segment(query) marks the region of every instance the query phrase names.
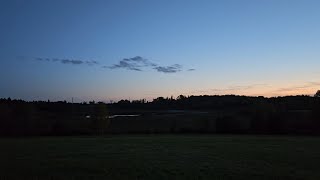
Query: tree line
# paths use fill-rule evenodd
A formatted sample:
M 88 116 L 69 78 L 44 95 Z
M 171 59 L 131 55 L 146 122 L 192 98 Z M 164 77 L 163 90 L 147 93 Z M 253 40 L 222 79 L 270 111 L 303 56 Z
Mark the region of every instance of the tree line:
M 320 134 L 320 90 L 313 96 L 308 96 L 304 95 L 266 98 L 261 96 L 257 97 L 230 95 L 218 96 L 220 95 L 187 96 L 181 95 L 176 98 L 170 97 L 158 97 L 149 102 L 144 99 L 131 101 L 127 100 L 122 100 L 112 103 L 94 102 L 72 103 L 64 101 L 53 102 L 47 101 L 33 101 L 29 102 L 21 100 L 13 100 L 9 98 L 4 98 L 0 99 L 0 135 L 5 136 L 48 135 L 69 135 L 92 134 L 103 134 L 111 132 L 107 129 L 112 127 L 112 123 L 117 119 L 109 119 L 108 116 L 115 114 L 128 114 L 137 113 L 142 114 L 139 123 L 148 122 L 148 119 L 156 119 L 161 123 L 170 118 L 175 127 L 184 123 L 183 119 L 191 119 L 194 123 L 199 119 L 198 115 L 189 114 L 184 116 L 172 114 L 168 115 L 154 115 L 154 112 L 169 112 L 170 110 L 197 111 L 207 112 L 209 114 L 201 116 L 207 124 L 214 121 L 216 127 L 214 133 L 243 133 L 266 134 Z M 198 132 L 208 132 L 203 128 L 195 130 Z M 171 130 L 173 133 L 182 132 L 184 131 Z M 123 127 L 129 126 L 124 123 Z

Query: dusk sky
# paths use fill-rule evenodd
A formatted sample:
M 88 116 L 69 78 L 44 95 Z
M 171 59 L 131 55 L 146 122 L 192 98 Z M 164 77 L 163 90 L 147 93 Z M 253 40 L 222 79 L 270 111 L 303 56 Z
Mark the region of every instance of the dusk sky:
M 261 96 L 278 96 L 303 94 L 312 95 L 320 88 L 320 0 L 205 0 L 100 0 L 36 0 L 0 0 L 0 98 L 17 98 L 27 100 L 64 100 L 71 101 L 72 96 L 78 102 L 91 100 L 108 102 L 112 100 L 145 98 L 150 100 L 159 96 L 198 95 L 231 94 Z

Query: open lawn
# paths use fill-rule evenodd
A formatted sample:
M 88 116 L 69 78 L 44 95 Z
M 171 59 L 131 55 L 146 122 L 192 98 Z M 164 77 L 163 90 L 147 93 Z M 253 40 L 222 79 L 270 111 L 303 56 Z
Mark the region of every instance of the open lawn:
M 274 179 L 320 179 L 320 137 L 261 136 L 231 135 L 116 135 L 99 137 L 45 137 L 23 138 L 0 138 L 0 175 L 6 179 L 14 178 L 19 179 L 23 177 L 41 179 L 88 179 L 166 179 Z

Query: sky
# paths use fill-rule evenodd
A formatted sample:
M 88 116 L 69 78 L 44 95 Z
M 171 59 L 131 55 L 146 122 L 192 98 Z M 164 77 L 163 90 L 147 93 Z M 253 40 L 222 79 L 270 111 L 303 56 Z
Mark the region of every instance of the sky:
M 109 102 L 124 99 L 151 99 L 161 96 L 166 97 L 182 95 L 216 95 L 231 94 L 255 96 L 278 96 L 303 94 L 312 95 L 320 88 L 320 0 L 169 0 L 37 0 L 1 0 L 0 8 L 0 98 L 10 98 L 29 100 L 74 100 L 79 102 L 92 100 Z

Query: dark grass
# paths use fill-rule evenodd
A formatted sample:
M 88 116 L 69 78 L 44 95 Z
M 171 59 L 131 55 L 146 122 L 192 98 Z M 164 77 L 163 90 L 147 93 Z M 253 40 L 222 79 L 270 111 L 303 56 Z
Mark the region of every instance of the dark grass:
M 320 179 L 320 137 L 261 136 L 211 135 L 122 135 L 120 136 L 86 137 L 48 137 L 26 138 L 4 138 L 0 139 L 1 148 L 0 153 L 0 175 L 4 180 L 13 178 L 20 179 L 103 179 L 217 179 L 310 179 L 315 180 Z

